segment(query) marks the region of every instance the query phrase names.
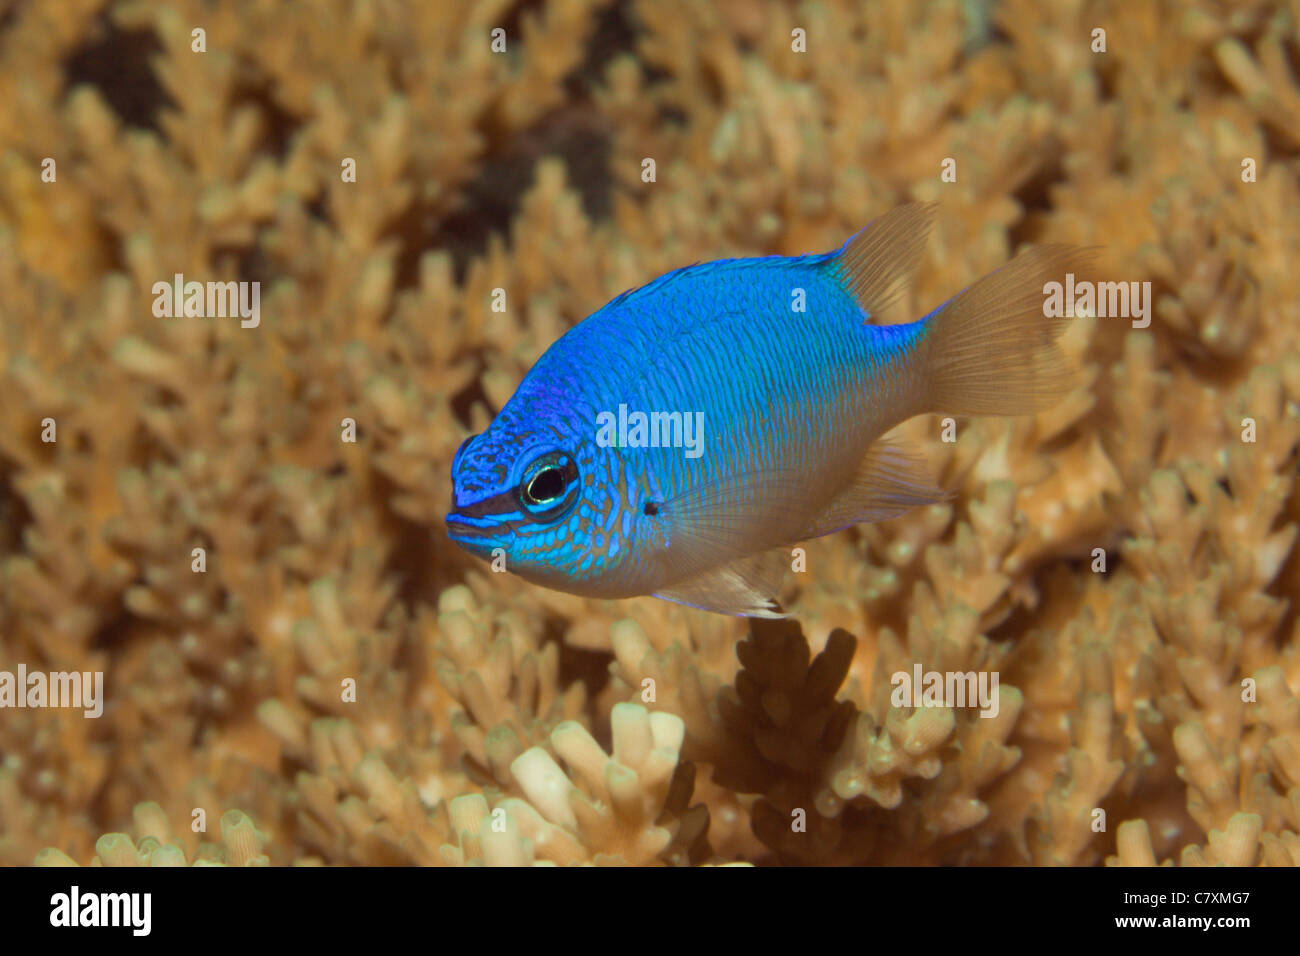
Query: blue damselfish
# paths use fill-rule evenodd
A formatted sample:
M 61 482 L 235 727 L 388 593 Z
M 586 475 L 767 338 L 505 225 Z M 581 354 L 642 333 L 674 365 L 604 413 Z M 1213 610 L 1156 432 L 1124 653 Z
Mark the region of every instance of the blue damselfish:
M 877 521 L 946 497 L 932 482 L 923 462 L 884 433 L 921 413 L 1016 415 L 1047 408 L 1071 387 L 1071 375 L 1056 344 L 1065 320 L 1044 316 L 1042 288 L 1073 268 L 1076 251 L 1060 246 L 1034 247 L 911 324 L 876 325 L 866 322 L 906 288 L 923 252 L 933 209 L 909 203 L 876 219 L 834 253 L 725 260 L 684 267 L 618 297 L 571 329 L 544 353 L 485 432 L 464 441 L 452 463 L 453 507 L 445 522 L 452 540 L 475 555 L 504 557 L 507 569 L 534 583 L 581 595 L 616 598 L 650 594 L 719 613 L 780 617 L 775 601 L 793 544 L 863 522 Z

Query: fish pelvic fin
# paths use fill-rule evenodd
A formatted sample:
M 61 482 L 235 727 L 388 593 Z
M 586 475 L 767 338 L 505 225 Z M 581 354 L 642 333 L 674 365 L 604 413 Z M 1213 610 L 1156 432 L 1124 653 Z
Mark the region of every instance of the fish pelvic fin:
M 880 316 L 908 289 L 920 262 L 934 217 L 936 203 L 910 203 L 895 207 L 874 220 L 847 241 L 831 262 L 844 288 L 852 294 L 860 308 L 869 316 Z
M 922 320 L 918 372 L 921 411 L 968 415 L 1020 415 L 1048 409 L 1075 386 L 1075 375 L 1057 343 L 1070 318 L 1047 316 L 1045 284 L 1064 280 L 1066 273 L 1086 271 L 1091 251 L 1063 245 L 1042 245 L 1026 251 L 995 272 L 976 282 Z
M 776 548 L 731 561 L 674 583 L 670 587 L 654 592 L 658 598 L 713 612 L 739 616 L 766 618 L 782 618 L 786 616 L 776 600 L 785 572 L 790 566 L 789 549 Z
M 885 435 L 870 445 L 850 483 L 836 496 L 827 509 L 816 518 L 805 537 L 813 538 L 828 534 L 859 523 L 879 521 L 894 517 L 913 508 L 948 500 L 954 495 L 934 485 L 928 464 L 921 455 L 913 451 L 903 441 Z

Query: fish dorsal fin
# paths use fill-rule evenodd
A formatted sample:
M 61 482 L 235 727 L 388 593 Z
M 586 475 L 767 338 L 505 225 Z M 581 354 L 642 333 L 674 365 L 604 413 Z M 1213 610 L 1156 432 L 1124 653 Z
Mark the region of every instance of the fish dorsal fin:
M 831 260 L 845 289 L 853 295 L 860 308 L 871 317 L 880 316 L 908 287 L 919 265 L 934 216 L 935 203 L 909 203 L 894 208 L 875 219 L 850 239 Z
M 656 597 L 713 612 L 761 618 L 780 618 L 785 616 L 775 599 L 790 561 L 789 552 L 782 547 L 731 561 L 712 569 L 675 583 L 671 587 L 655 592 Z
M 859 523 L 881 521 L 901 514 L 912 508 L 946 500 L 952 497 L 951 493 L 935 487 L 926 460 L 897 438 L 883 437 L 870 444 L 853 479 L 817 518 L 804 537 L 815 538 Z

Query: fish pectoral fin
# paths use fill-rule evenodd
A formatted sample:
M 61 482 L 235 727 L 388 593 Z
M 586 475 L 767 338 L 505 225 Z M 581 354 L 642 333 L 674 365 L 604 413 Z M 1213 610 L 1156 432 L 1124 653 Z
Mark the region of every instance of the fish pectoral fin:
M 658 520 L 663 522 L 670 550 L 664 553 L 665 566 L 681 576 L 654 594 L 663 599 L 719 613 L 756 617 L 784 617 L 774 600 L 789 564 L 789 551 L 772 543 L 789 539 L 803 522 L 797 517 L 806 506 L 807 492 L 798 472 L 792 469 L 760 468 L 698 483 L 658 505 Z
M 806 534 L 806 538 L 814 538 L 837 531 L 855 524 L 885 520 L 914 508 L 950 499 L 953 495 L 935 486 L 925 459 L 900 440 L 882 437 L 868 448 L 852 481 L 817 518 Z
M 657 504 L 657 521 L 662 522 L 666 538 L 672 545 L 671 568 L 687 576 L 707 571 L 745 556 L 759 553 L 779 541 L 791 540 L 801 529 L 802 521 L 796 516 L 806 512 L 807 492 L 798 472 L 792 469 L 757 468 L 691 484 L 689 488 Z
M 713 612 L 742 616 L 766 618 L 782 618 L 786 616 L 777 603 L 775 597 L 779 591 L 785 570 L 789 567 L 790 555 L 787 549 L 777 548 L 734 560 L 675 583 L 670 587 L 654 592 L 659 598 Z

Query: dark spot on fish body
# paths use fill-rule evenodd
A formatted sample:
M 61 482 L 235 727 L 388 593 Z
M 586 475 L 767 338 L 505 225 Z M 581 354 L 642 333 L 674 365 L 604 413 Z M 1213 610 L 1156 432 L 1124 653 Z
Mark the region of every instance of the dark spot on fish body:
M 647 500 L 644 505 L 643 509 L 643 513 L 648 516 L 653 516 L 658 515 L 659 507 L 657 503 L 653 501 Z

